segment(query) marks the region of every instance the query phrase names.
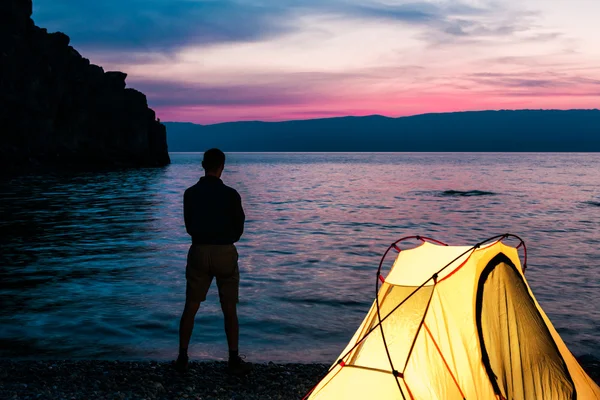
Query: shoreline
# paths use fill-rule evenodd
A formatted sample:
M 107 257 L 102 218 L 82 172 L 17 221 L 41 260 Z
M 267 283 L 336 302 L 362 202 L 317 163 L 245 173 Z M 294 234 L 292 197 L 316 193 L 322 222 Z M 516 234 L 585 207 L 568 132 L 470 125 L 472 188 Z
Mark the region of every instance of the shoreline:
M 95 360 L 59 361 L 55 360 L 33 361 L 14 361 L 0 358 L 0 399 L 114 399 L 118 400 L 139 399 L 190 399 L 201 400 L 236 399 L 299 399 L 323 377 L 330 365 L 319 363 L 291 363 L 287 364 L 263 363 L 253 363 L 254 370 L 249 376 L 238 378 L 226 374 L 226 361 L 191 361 L 189 371 L 182 375 L 173 369 L 170 361 L 107 361 Z M 600 385 L 600 360 L 590 356 L 578 357 L 581 365 L 592 378 Z

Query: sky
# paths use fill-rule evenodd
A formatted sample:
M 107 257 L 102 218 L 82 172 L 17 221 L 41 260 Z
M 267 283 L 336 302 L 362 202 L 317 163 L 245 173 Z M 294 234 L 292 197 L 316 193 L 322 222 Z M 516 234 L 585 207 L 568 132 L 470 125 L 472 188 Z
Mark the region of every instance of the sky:
M 377 114 L 395 117 L 425 113 L 495 109 L 543 109 L 600 108 L 600 47 L 598 43 L 600 0 L 410 0 L 112 0 L 92 1 L 70 0 L 34 0 L 34 22 L 52 32 L 61 31 L 71 36 L 71 44 L 86 58 L 108 70 L 119 70 L 128 73 L 127 85 L 146 93 L 149 103 L 162 121 L 184 121 L 205 124 L 242 120 L 278 121 L 282 120 Z

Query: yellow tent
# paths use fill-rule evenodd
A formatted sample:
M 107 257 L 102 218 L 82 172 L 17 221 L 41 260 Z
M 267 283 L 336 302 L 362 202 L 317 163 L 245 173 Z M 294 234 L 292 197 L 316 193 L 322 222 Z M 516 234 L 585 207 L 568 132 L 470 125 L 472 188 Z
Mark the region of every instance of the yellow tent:
M 381 261 L 378 273 L 377 297 L 364 320 L 345 349 L 326 375 L 305 398 L 312 399 L 402 399 L 406 400 L 503 399 L 511 400 L 600 399 L 600 389 L 585 372 L 571 353 L 536 300 L 525 279 L 526 253 L 523 268 L 520 263 L 518 250 L 525 243 L 513 248 L 505 243 L 507 238 L 516 236 L 507 234 L 483 241 L 475 246 L 447 246 L 419 236 L 411 238 L 423 241 L 418 247 L 401 251 L 398 245 L 404 238 L 391 245 Z M 380 273 L 384 258 L 398 251 L 391 270 L 384 279 Z

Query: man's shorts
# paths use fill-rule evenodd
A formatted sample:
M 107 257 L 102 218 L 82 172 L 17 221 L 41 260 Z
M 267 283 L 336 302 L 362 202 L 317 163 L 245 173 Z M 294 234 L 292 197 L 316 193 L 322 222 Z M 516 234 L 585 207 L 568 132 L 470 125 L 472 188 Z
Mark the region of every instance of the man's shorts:
M 216 280 L 221 303 L 229 303 L 233 302 L 238 303 L 239 289 L 239 281 L 238 252 L 234 244 L 230 245 L 191 245 L 188 253 L 186 271 L 186 301 L 201 302 L 205 300 L 208 291 L 214 277 Z

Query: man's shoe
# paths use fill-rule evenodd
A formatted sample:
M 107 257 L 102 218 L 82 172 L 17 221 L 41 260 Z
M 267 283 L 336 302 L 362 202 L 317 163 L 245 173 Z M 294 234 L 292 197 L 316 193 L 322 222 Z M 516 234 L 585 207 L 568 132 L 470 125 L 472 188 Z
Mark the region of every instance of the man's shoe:
M 174 363 L 174 367 L 178 372 L 182 373 L 187 372 L 188 368 L 188 358 L 189 357 L 180 355 Z
M 242 376 L 246 375 L 252 371 L 252 365 L 244 361 L 241 357 L 237 356 L 236 358 L 230 359 L 228 364 L 227 371 L 231 374 L 237 376 Z

